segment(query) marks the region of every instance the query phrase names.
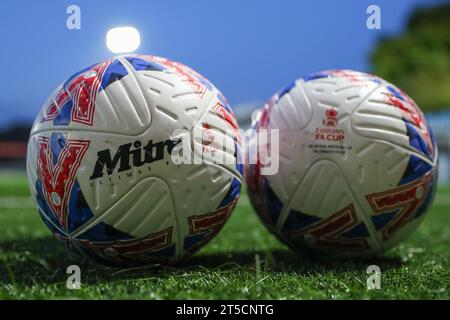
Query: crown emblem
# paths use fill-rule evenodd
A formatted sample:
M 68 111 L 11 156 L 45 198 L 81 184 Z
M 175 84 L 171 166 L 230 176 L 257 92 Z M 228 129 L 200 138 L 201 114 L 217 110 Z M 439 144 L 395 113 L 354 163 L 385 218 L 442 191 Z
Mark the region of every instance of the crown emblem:
M 326 116 L 331 118 L 335 118 L 337 115 L 337 111 L 334 109 L 328 109 L 330 110 L 326 110 Z
M 326 117 L 323 121 L 323 125 L 330 127 L 336 127 L 338 124 L 337 116 L 338 114 L 337 110 L 335 108 L 331 108 L 325 111 L 325 117 Z

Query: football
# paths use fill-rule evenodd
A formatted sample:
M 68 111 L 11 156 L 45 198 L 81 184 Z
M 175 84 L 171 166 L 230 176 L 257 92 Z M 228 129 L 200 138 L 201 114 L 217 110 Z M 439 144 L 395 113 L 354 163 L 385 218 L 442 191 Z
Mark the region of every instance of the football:
M 230 106 L 220 91 L 205 78 L 185 65 L 160 57 L 145 55 L 124 55 L 95 64 L 76 73 L 58 87 L 43 106 L 32 127 L 27 150 L 27 175 L 32 196 L 42 219 L 55 236 L 76 252 L 100 262 L 115 265 L 138 265 L 158 263 L 175 263 L 191 255 L 215 236 L 230 216 L 239 197 L 242 177 L 242 166 L 239 162 L 241 141 L 238 126 Z M 218 153 L 224 161 L 215 161 Z M 193 154 L 195 161 L 188 161 Z
M 422 112 L 412 99 L 397 87 L 374 75 L 348 70 L 332 70 L 312 74 L 297 80 L 273 96 L 261 111 L 256 112 L 247 138 L 250 142 L 249 160 L 246 166 L 246 180 L 252 205 L 268 229 L 282 241 L 297 252 L 323 258 L 360 258 L 378 255 L 399 243 L 415 230 L 422 220 L 433 199 L 437 177 L 437 148 L 430 128 Z M 279 169 L 275 174 L 263 175 L 262 170 L 267 162 L 267 153 L 259 150 L 273 150 L 273 143 L 258 143 L 258 132 L 262 129 L 279 133 Z

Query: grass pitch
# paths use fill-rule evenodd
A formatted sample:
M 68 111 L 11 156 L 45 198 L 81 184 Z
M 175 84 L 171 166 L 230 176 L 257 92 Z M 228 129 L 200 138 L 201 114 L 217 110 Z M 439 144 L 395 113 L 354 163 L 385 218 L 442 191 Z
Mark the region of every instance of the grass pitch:
M 431 299 L 449 299 L 450 273 L 450 188 L 439 189 L 433 206 L 422 225 L 406 242 L 387 253 L 385 258 L 355 263 L 320 263 L 301 259 L 276 240 L 262 225 L 253 211 L 247 197 L 243 194 L 230 220 L 217 237 L 181 267 L 148 268 L 144 269 L 119 269 L 103 267 L 69 254 L 64 245 L 54 240 L 40 219 L 30 199 L 25 175 L 1 175 L 0 176 L 0 299 L 57 299 L 64 298 L 99 299 L 412 299 L 420 298 Z M 66 267 L 77 263 L 81 268 L 81 290 L 69 290 L 66 286 Z M 381 267 L 381 290 L 367 290 L 366 282 L 368 275 L 365 270 L 373 263 Z

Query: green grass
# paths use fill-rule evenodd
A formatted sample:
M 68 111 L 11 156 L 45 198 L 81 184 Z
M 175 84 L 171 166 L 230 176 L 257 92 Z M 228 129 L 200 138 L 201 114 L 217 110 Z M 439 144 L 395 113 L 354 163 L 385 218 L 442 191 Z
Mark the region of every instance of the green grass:
M 449 265 L 450 249 L 450 188 L 439 189 L 433 207 L 419 229 L 404 243 L 387 253 L 384 258 L 361 262 L 322 263 L 301 259 L 276 240 L 261 224 L 250 205 L 248 198 L 243 194 L 235 211 L 225 227 L 215 239 L 181 267 L 148 268 L 137 270 L 123 270 L 98 266 L 69 253 L 62 244 L 52 238 L 49 231 L 45 228 L 31 202 L 25 177 L 14 175 L 0 177 L 0 299 L 44 299 L 67 298 L 106 299 L 306 299 L 449 299 L 450 277 Z M 82 270 L 82 286 L 80 290 L 70 290 L 66 288 L 66 267 L 72 264 L 79 264 Z M 366 287 L 366 270 L 369 264 L 379 265 L 382 271 L 381 289 L 368 291 Z

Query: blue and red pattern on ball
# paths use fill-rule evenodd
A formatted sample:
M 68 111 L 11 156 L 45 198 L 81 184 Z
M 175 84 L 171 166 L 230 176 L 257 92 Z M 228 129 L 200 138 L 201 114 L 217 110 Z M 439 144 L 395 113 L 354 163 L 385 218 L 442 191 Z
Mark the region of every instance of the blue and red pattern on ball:
M 61 89 L 56 95 L 52 102 L 47 108 L 41 122 L 52 121 L 55 126 L 69 125 L 72 121 L 92 126 L 93 124 L 93 117 L 95 109 L 95 100 L 98 93 L 106 88 L 112 83 L 126 76 L 128 72 L 119 60 L 115 59 L 95 64 L 80 71 L 71 76 L 63 85 Z
M 262 198 L 262 202 L 259 198 L 260 204 L 253 201 L 253 205 L 257 204 L 257 212 L 264 223 L 268 226 L 270 231 L 275 231 L 276 235 L 281 237 L 287 244 L 294 248 L 300 246 L 305 249 L 307 245 L 303 237 L 308 234 L 316 232 L 320 237 L 316 240 L 316 247 L 326 250 L 327 248 L 340 247 L 355 250 L 362 250 L 367 248 L 367 244 L 365 238 L 370 236 L 366 225 L 358 219 L 352 205 L 350 204 L 347 211 L 339 210 L 340 220 L 335 217 L 332 219 L 324 219 L 292 209 L 289 211 L 280 231 L 276 231 L 276 225 L 284 205 L 271 188 L 267 179 L 263 177 L 262 182 L 262 193 L 257 192 Z M 334 230 L 340 230 L 335 235 Z M 251 198 L 255 198 L 252 193 Z
M 306 82 L 318 79 L 338 77 L 342 77 L 354 82 L 364 81 L 368 80 L 377 84 L 381 84 L 382 80 L 376 76 L 371 74 L 355 72 L 350 70 L 327 70 L 323 71 L 319 71 L 308 75 L 301 78 Z
M 403 120 L 405 124 L 411 147 L 419 153 L 417 154 L 411 153 L 406 169 L 398 184 L 398 188 L 388 190 L 386 196 L 394 201 L 390 206 L 395 208 L 390 210 L 385 210 L 376 207 L 372 200 L 371 205 L 375 207 L 374 214 L 371 218 L 376 230 L 383 232 L 385 238 L 392 237 L 392 231 L 387 233 L 390 226 L 397 220 L 402 219 L 406 222 L 411 221 L 420 217 L 425 213 L 432 201 L 435 193 L 437 183 L 436 170 L 434 166 L 436 154 L 436 143 L 431 128 L 426 121 L 423 115 L 413 100 L 400 90 L 392 86 L 388 85 L 388 102 L 401 111 L 404 115 Z M 426 193 L 420 199 L 416 199 L 415 195 L 411 193 L 411 197 L 407 197 L 407 191 L 402 192 L 396 191 L 405 189 L 412 192 L 418 188 Z M 395 207 L 395 201 L 397 197 L 399 204 Z M 428 177 L 426 181 L 423 181 L 424 177 Z M 369 202 L 372 195 L 368 195 Z M 404 206 L 409 205 L 409 210 Z
M 228 219 L 238 200 L 241 189 L 241 182 L 235 177 L 232 178 L 229 190 L 214 212 L 209 213 L 188 218 L 189 231 L 189 235 L 185 237 L 183 247 L 183 249 L 187 251 L 187 254 L 192 254 L 209 241 L 218 233 Z M 235 159 L 241 159 L 241 150 L 235 138 Z M 235 169 L 242 175 L 243 173 L 243 164 L 236 160 Z
M 376 230 L 382 231 L 394 221 L 404 215 L 408 215 L 409 220 L 417 219 L 425 213 L 433 199 L 435 193 L 437 181 L 436 171 L 433 165 L 436 155 L 436 143 L 431 128 L 426 121 L 423 115 L 413 100 L 402 91 L 391 85 L 386 86 L 388 92 L 387 97 L 389 103 L 400 110 L 405 116 L 403 120 L 405 124 L 411 147 L 419 152 L 419 154 L 411 154 L 405 171 L 398 184 L 399 188 L 395 188 L 387 192 L 387 197 L 390 193 L 396 195 L 397 190 L 406 185 L 413 185 L 416 181 L 427 193 L 421 198 L 422 202 L 414 207 L 415 212 L 409 212 L 399 205 L 399 207 L 392 210 L 384 210 L 378 209 L 371 218 Z M 420 185 L 421 180 L 428 175 L 431 177 L 425 182 L 425 186 Z M 398 203 L 403 203 L 406 201 L 400 198 Z M 417 130 L 420 126 L 423 130 Z M 424 161 L 425 157 L 429 161 Z M 396 197 L 400 197 L 401 193 Z
M 183 249 L 187 251 L 187 254 L 192 254 L 209 241 L 219 232 L 229 217 L 236 204 L 240 194 L 241 188 L 241 181 L 233 177 L 228 191 L 223 199 L 214 212 L 204 214 L 188 218 L 189 234 L 184 240 Z M 218 90 L 217 97 L 219 102 L 214 109 L 217 113 L 229 126 L 233 130 L 235 135 L 234 140 L 234 159 L 236 159 L 235 168 L 238 173 L 242 176 L 243 175 L 242 152 L 240 146 L 240 138 L 237 125 L 234 114 L 225 97 Z M 197 226 L 201 221 L 203 221 L 204 228 L 198 228 Z
M 86 201 L 76 178 L 71 188 L 66 191 L 68 196 L 67 213 L 67 225 L 63 225 L 54 211 L 50 207 L 48 203 L 52 199 L 48 199 L 44 196 L 45 190 L 42 180 L 43 178 L 41 174 L 36 181 L 36 191 L 37 189 L 36 199 L 39 205 L 41 214 L 46 222 L 52 221 L 49 226 L 52 231 L 64 235 L 69 234 L 82 226 L 92 218 L 93 214 Z M 129 235 L 124 234 L 110 226 L 102 222 L 97 224 L 81 236 L 81 238 L 87 237 L 90 240 L 102 240 L 109 241 L 117 239 L 128 239 L 133 238 Z M 54 170 L 57 165 L 62 166 L 65 158 L 60 158 L 60 154 L 66 149 L 66 144 L 67 140 L 65 135 L 61 133 L 52 133 L 50 137 L 51 163 Z M 67 177 L 52 176 L 53 180 L 64 179 Z
M 35 183 L 37 194 L 36 193 L 37 201 L 43 214 L 54 225 L 52 229 L 58 229 L 63 233 L 68 233 L 79 225 L 84 219 L 89 219 L 92 214 L 90 211 L 85 211 L 77 207 L 79 197 L 82 197 L 76 178 L 76 172 L 89 145 L 89 141 L 67 139 L 65 134 L 59 133 L 52 133 L 50 137 L 37 136 L 38 144 L 38 157 L 37 161 L 38 175 Z M 74 219 L 74 212 L 80 209 L 75 215 L 82 215 Z
M 163 66 L 152 61 L 147 60 L 139 57 L 130 56 L 125 58 L 128 62 L 130 62 L 133 67 L 136 71 L 144 71 L 142 70 L 151 71 L 163 71 L 167 69 Z
M 175 255 L 175 244 L 172 244 L 172 238 L 173 228 L 169 227 L 161 231 L 139 238 L 134 238 L 111 227 L 104 223 L 101 228 L 103 232 L 107 226 L 106 232 L 113 232 L 114 236 L 107 235 L 100 239 L 88 240 L 85 236 L 70 240 L 66 237 L 55 236 L 65 242 L 73 250 L 81 254 L 89 257 L 98 262 L 113 266 L 128 265 L 141 265 L 144 263 L 168 263 Z M 121 239 L 116 236 L 122 234 Z
M 154 237 L 154 234 L 141 239 L 137 239 L 131 235 L 120 231 L 104 222 L 98 222 L 76 238 L 71 238 L 69 234 L 80 228 L 90 221 L 94 216 L 85 199 L 81 189 L 76 179 L 70 184 L 70 177 L 56 170 L 57 167 L 71 167 L 74 162 L 70 153 L 67 149 L 70 144 L 71 140 L 66 138 L 66 134 L 58 133 L 52 133 L 50 139 L 42 141 L 41 145 L 46 147 L 45 152 L 41 151 L 39 155 L 51 161 L 44 162 L 49 168 L 40 167 L 40 173 L 36 181 L 36 199 L 39 206 L 39 213 L 44 222 L 57 238 L 64 241 L 71 249 L 91 257 L 98 261 L 111 264 L 118 264 L 128 262 L 136 262 L 140 259 L 144 261 L 156 261 L 171 259 L 175 253 L 175 247 L 169 243 L 162 245 L 158 242 L 156 247 L 143 247 L 143 243 L 147 242 L 148 237 Z M 52 198 L 44 195 L 53 194 L 46 190 L 45 185 L 55 186 L 55 182 L 68 187 L 63 190 L 63 194 L 57 194 L 62 198 L 67 198 L 68 202 L 62 203 L 67 207 L 59 208 L 55 213 L 55 205 L 51 205 Z M 120 253 L 110 257 L 99 249 L 113 248 L 117 243 L 122 250 Z M 125 251 L 124 249 L 134 250 L 139 246 L 140 252 Z M 81 152 L 76 162 L 80 163 L 82 156 Z M 45 183 L 42 179 L 50 179 Z M 72 167 L 75 171 L 79 167 Z M 46 174 L 41 173 L 46 169 Z M 66 157 L 60 155 L 64 153 Z

